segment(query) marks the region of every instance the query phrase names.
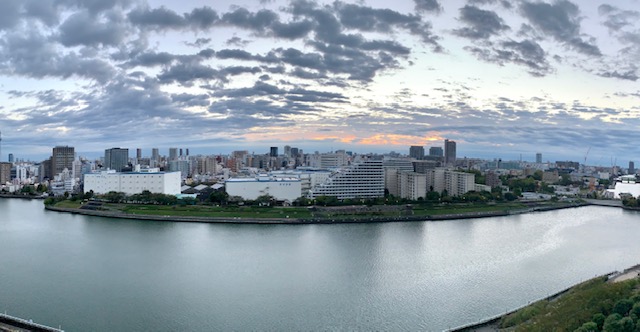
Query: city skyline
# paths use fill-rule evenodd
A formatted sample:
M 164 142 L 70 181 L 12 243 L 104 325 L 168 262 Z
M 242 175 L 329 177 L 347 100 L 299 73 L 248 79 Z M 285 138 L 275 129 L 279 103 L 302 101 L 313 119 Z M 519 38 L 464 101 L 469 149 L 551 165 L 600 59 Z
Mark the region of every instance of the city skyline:
M 188 146 L 192 154 L 229 152 L 240 148 L 261 153 L 273 146 L 296 145 L 307 152 L 346 149 L 362 153 L 395 151 L 406 154 L 409 146 L 440 146 L 444 138 L 458 142 L 457 157 L 518 159 L 520 155 L 530 160 L 540 151 L 545 160 L 582 160 L 588 154 L 587 164 L 608 165 L 614 159 L 622 166 L 640 154 L 632 139 L 640 122 L 637 58 L 640 53 L 639 2 L 607 3 L 591 1 L 514 1 L 480 0 L 458 1 L 417 0 L 390 4 L 382 1 L 347 2 L 254 0 L 248 1 L 141 1 L 135 0 L 46 2 L 9 0 L 0 3 L 0 129 L 2 133 L 2 161 L 11 152 L 18 158 L 45 156 L 54 145 L 73 145 L 79 153 L 98 155 L 108 147 L 142 148 Z

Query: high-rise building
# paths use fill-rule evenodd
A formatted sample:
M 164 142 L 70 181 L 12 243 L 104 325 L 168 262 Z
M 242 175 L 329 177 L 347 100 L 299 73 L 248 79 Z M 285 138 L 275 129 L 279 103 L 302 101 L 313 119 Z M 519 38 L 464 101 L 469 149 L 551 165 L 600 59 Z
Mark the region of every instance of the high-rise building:
M 136 157 L 138 164 L 142 158 L 142 149 L 138 148 L 136 150 Z
M 278 155 L 278 147 L 270 147 L 270 157 L 277 157 Z
M 292 150 L 291 146 L 287 145 L 285 145 L 284 148 L 284 155 L 287 157 L 291 157 L 291 148 Z
M 541 162 L 542 164 L 542 154 L 540 153 L 536 153 L 536 163 L 540 164 Z
M 453 166 L 456 162 L 456 142 L 451 140 L 445 139 L 444 144 L 444 154 L 445 164 L 449 166 L 449 165 Z
M 124 167 L 128 166 L 128 160 L 129 156 L 128 153 L 128 149 L 124 148 L 112 148 L 105 150 L 104 164 L 104 168 L 114 170 L 120 173 Z
M 299 149 L 295 147 L 293 147 L 292 149 L 291 147 L 291 152 L 290 152 L 292 157 L 295 158 L 297 158 L 299 154 Z
M 14 157 L 13 153 L 9 153 L 8 156 L 8 161 L 9 163 L 13 163 L 14 161 Z
M 52 177 L 60 173 L 62 173 L 65 168 L 71 171 L 72 169 L 73 162 L 75 158 L 75 152 L 74 147 L 64 146 L 57 146 L 53 148 L 51 163 L 51 173 L 50 173 Z
M 10 181 L 11 181 L 11 174 L 12 164 L 8 162 L 0 162 L 0 185 L 3 185 Z
M 419 160 L 424 159 L 425 151 L 423 146 L 411 146 L 409 150 L 409 156 L 412 158 L 418 159 Z
M 635 169 L 634 163 L 633 161 L 629 161 L 628 174 L 635 174 L 636 170 Z
M 176 148 L 169 148 L 169 161 L 173 160 L 177 160 L 178 158 L 178 149 Z
M 308 197 L 313 199 L 322 196 L 333 196 L 339 199 L 360 198 L 372 198 L 383 197 L 385 188 L 384 179 L 384 172 L 382 160 L 365 160 L 341 171 L 333 173 L 326 181 L 313 187 L 308 193 Z
M 443 148 L 441 147 L 430 147 L 429 150 L 429 156 L 436 156 L 443 157 L 444 155 Z

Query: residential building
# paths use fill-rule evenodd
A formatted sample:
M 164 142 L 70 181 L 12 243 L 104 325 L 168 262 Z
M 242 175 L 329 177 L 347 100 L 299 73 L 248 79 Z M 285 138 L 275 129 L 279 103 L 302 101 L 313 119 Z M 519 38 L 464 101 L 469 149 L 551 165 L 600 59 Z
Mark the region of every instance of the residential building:
M 426 184 L 427 180 L 427 176 L 428 175 L 414 172 L 403 171 L 398 172 L 399 197 L 412 200 L 417 200 L 421 197 L 426 198 L 427 188 Z
M 453 196 L 459 196 L 471 191 L 475 190 L 475 175 L 471 173 L 467 173 L 448 170 L 441 168 L 427 172 L 426 186 L 430 192 L 432 190 L 441 193 L 446 190 L 448 195 Z
M 635 169 L 634 163 L 633 161 L 629 161 L 628 174 L 633 174 L 631 175 L 635 174 L 636 170 Z
M 360 198 L 375 198 L 384 196 L 384 172 L 382 160 L 365 160 L 350 167 L 341 169 L 335 172 L 323 183 L 317 185 L 309 191 L 308 197 L 313 199 L 322 196 L 333 196 L 339 199 Z
M 542 153 L 536 153 L 536 163 L 540 164 L 541 162 L 542 164 Z

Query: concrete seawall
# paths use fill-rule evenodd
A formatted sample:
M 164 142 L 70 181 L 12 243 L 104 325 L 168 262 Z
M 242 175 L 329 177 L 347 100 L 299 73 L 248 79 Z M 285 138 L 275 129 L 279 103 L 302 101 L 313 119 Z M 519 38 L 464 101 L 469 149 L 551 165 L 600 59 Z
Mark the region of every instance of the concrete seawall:
M 0 313 L 0 330 L 4 331 L 5 326 L 7 331 L 22 331 L 45 332 L 64 332 L 63 330 L 50 327 L 32 322 L 31 320 L 27 320 L 11 316 L 6 314 Z

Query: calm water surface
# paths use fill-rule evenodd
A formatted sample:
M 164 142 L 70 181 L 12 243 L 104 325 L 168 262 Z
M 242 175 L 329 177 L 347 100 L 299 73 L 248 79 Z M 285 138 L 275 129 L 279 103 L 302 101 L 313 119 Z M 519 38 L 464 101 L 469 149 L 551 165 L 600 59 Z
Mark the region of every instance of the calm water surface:
M 387 330 L 391 331 L 442 330 L 501 313 L 589 278 L 640 263 L 640 214 L 607 207 L 587 207 L 517 216 L 456 221 L 338 225 L 233 225 L 136 221 L 80 216 L 43 211 L 42 201 L 0 200 L 0 311 L 71 331 L 192 331 L 235 330 L 268 331 L 301 330 Z

